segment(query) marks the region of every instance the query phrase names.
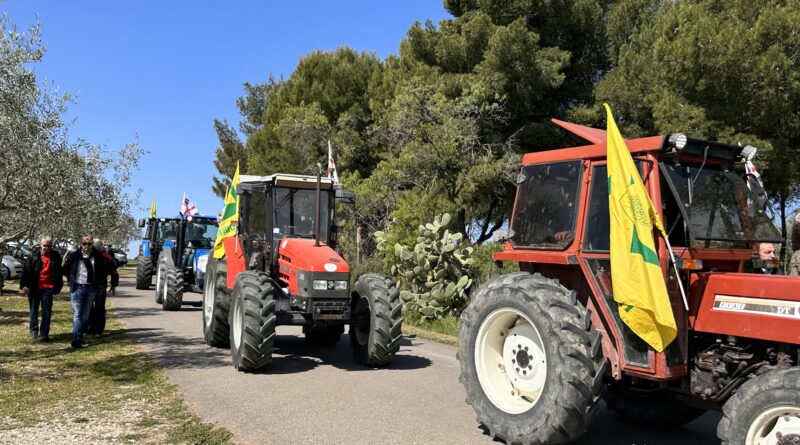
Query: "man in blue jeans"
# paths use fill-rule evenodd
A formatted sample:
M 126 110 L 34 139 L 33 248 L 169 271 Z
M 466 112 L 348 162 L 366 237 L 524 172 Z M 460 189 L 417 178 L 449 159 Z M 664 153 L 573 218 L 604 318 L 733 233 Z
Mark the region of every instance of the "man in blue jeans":
M 96 295 L 105 288 L 109 275 L 111 275 L 111 287 L 109 292 L 113 297 L 115 288 L 119 282 L 115 263 L 104 256 L 97 250 L 93 248 L 93 237 L 90 233 L 82 237 L 80 249 L 68 254 L 64 266 L 64 271 L 70 286 L 70 296 L 73 313 L 73 328 L 71 346 L 76 349 L 83 346 L 83 337 L 88 325 L 89 317 L 93 301 Z
M 38 249 L 35 249 L 23 264 L 23 270 L 20 280 L 20 287 L 23 293 L 28 297 L 30 317 L 29 330 L 32 339 L 40 338 L 42 342 L 50 342 L 49 337 L 53 296 L 59 293 L 63 285 L 61 264 L 62 260 L 60 254 L 52 249 L 54 243 L 50 237 L 42 237 Z M 39 324 L 38 315 L 40 305 L 42 314 L 41 325 Z

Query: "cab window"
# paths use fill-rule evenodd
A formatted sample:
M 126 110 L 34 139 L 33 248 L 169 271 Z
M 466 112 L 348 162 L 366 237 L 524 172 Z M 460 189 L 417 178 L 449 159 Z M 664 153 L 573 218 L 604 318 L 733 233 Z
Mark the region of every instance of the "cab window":
M 517 246 L 544 249 L 563 250 L 571 244 L 575 232 L 577 201 L 580 190 L 581 161 L 555 162 L 557 163 L 528 165 L 522 169 L 511 227 L 515 234 L 510 241 Z

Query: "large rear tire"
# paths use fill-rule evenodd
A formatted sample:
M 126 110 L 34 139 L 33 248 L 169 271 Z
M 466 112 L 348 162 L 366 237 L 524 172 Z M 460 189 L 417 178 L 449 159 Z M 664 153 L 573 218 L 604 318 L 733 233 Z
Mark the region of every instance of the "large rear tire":
M 181 308 L 184 289 L 184 278 L 182 269 L 166 266 L 165 269 L 165 277 L 163 285 L 162 309 L 168 311 L 175 311 Z
M 730 397 L 723 407 L 723 416 L 717 428 L 717 434 L 723 445 L 800 444 L 800 367 L 794 367 L 789 369 L 775 370 L 754 378 L 742 385 L 734 395 Z
M 204 338 L 207 344 L 214 347 L 230 347 L 230 335 L 228 322 L 230 302 L 230 294 L 226 286 L 226 263 L 209 259 L 206 270 L 203 297 L 203 324 Z
M 324 346 L 329 346 L 337 344 L 340 340 L 344 332 L 344 325 L 328 325 L 330 326 L 312 327 L 304 328 L 305 337 L 308 342 L 315 345 Z
M 510 443 L 541 444 L 562 444 L 572 441 L 584 433 L 597 409 L 602 388 L 605 360 L 601 358 L 600 335 L 592 329 L 588 311 L 577 301 L 575 293 L 566 289 L 555 280 L 523 272 L 501 276 L 489 281 L 479 290 L 463 313 L 459 339 L 460 380 L 466 389 L 467 401 L 475 410 L 478 422 L 484 425 L 491 437 Z
M 231 308 L 229 321 L 231 354 L 234 366 L 238 371 L 253 372 L 264 369 L 272 360 L 272 353 L 274 346 L 276 320 L 275 311 L 275 290 L 267 276 L 253 271 L 246 271 L 238 274 L 232 294 Z
M 153 274 L 153 269 L 152 257 L 139 256 L 137 259 L 136 289 L 148 289 L 151 283 Z
M 637 389 L 621 383 L 607 385 L 603 397 L 609 410 L 616 412 L 629 422 L 657 429 L 665 430 L 677 428 L 703 415 L 706 410 L 685 405 L 678 402 L 670 392 L 663 390 L 646 391 Z
M 399 349 L 399 345 L 402 334 L 402 307 L 399 297 L 399 293 L 394 283 L 391 279 L 375 274 L 367 274 L 360 277 L 356 283 L 351 303 L 351 323 L 349 331 L 351 346 L 356 361 L 364 366 L 379 367 L 385 366 L 392 362 Z

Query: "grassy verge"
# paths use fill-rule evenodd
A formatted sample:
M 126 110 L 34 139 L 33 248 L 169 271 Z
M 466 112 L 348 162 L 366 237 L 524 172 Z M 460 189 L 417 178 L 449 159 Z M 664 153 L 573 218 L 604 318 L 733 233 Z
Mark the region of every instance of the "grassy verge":
M 231 434 L 226 430 L 203 422 L 187 409 L 175 387 L 168 382 L 164 373 L 144 352 L 127 339 L 120 323 L 111 318 L 102 337 L 87 337 L 87 346 L 75 351 L 70 348 L 71 328 L 71 311 L 68 296 L 59 296 L 54 303 L 50 343 L 33 342 L 28 336 L 28 316 L 27 299 L 7 284 L 0 302 L 0 426 L 0 436 L 14 443 L 41 443 L 60 438 L 77 443 L 167 443 L 222 444 L 231 442 Z
M 403 333 L 408 336 L 414 336 L 450 345 L 458 345 L 457 335 L 461 325 L 460 319 L 452 316 L 433 321 L 422 318 L 418 313 L 409 311 L 404 311 L 403 316 Z

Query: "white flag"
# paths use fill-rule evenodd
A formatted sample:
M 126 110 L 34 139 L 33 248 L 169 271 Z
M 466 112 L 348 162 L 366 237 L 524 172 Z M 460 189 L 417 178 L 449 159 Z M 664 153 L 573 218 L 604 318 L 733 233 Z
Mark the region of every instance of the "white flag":
M 180 212 L 183 215 L 194 215 L 198 213 L 197 207 L 194 203 L 190 201 L 186 193 L 184 193 Z
M 333 157 L 331 141 L 329 139 L 328 144 L 329 151 L 328 156 L 328 163 L 327 176 L 330 180 L 332 177 L 334 185 L 339 183 L 338 174 L 335 166 L 335 162 Z

